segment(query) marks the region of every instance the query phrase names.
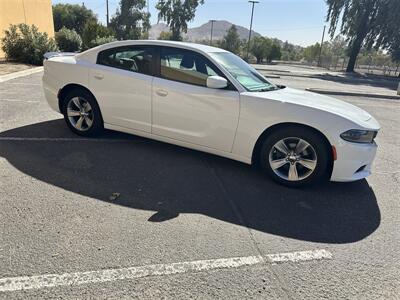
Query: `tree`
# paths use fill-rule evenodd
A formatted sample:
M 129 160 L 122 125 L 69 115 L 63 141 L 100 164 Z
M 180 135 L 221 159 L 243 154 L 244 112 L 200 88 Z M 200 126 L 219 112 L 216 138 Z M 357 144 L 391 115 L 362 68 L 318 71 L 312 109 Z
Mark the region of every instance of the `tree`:
M 263 59 L 267 56 L 271 46 L 270 44 L 271 44 L 270 40 L 263 37 L 254 37 L 251 42 L 251 46 L 250 51 L 256 58 L 258 64 L 262 63 Z
M 328 7 L 327 19 L 330 23 L 329 31 L 332 39 L 334 35 L 340 19 L 341 21 L 340 32 L 347 37 L 349 52 L 349 60 L 346 72 L 353 72 L 358 54 L 364 45 L 369 50 L 371 47 L 388 49 L 392 48 L 400 31 L 400 23 L 398 20 L 400 13 L 400 1 L 396 0 L 326 0 Z
M 59 31 L 63 27 L 74 30 L 80 35 L 82 34 L 86 23 L 92 20 L 98 20 L 92 10 L 88 9 L 84 6 L 68 4 L 57 4 L 52 6 L 53 13 L 54 27 L 55 31 Z
M 339 35 L 338 35 L 331 41 L 330 46 L 331 50 L 333 55 L 337 57 L 345 57 L 347 52 L 347 44 L 346 40 L 343 36 Z
M 93 47 L 97 45 L 99 43 L 95 42 L 95 41 L 99 39 L 111 40 L 115 40 L 112 30 L 99 23 L 95 20 L 91 20 L 86 24 L 82 34 L 83 49 L 88 49 Z
M 317 60 L 318 58 L 319 53 L 320 49 L 320 45 L 318 42 L 315 44 L 304 48 L 303 53 L 303 58 L 307 61 L 311 63 Z
M 144 11 L 146 4 L 146 0 L 120 0 L 120 6 L 116 13 L 112 18 L 110 22 L 110 26 L 115 32 L 116 37 L 121 40 L 132 39 L 138 39 L 142 37 L 148 31 L 150 27 L 150 14 Z
M 155 7 L 159 10 L 158 19 L 163 20 L 169 25 L 172 35 L 171 39 L 178 41 L 182 40 L 182 36 L 181 33 L 183 32 L 187 33 L 188 26 L 187 25 L 188 22 L 194 19 L 196 10 L 198 6 L 204 3 L 204 0 L 159 0 Z
M 287 41 L 285 41 L 282 46 L 281 53 L 282 51 L 282 54 L 281 59 L 287 61 L 296 61 L 301 59 L 301 54 L 302 56 L 303 49 L 301 46 L 295 45 L 292 44 Z
M 221 42 L 221 47 L 226 50 L 236 54 L 238 54 L 240 50 L 241 41 L 236 27 L 235 25 L 232 25 L 224 36 Z
M 399 36 L 395 38 L 397 39 L 395 41 L 390 48 L 390 50 L 389 50 L 392 61 L 396 63 L 397 65 L 396 71 L 397 70 L 398 70 L 400 62 L 400 34 L 399 32 Z M 400 78 L 400 71 L 398 77 Z
M 169 31 L 162 31 L 159 36 L 158 39 L 159 40 L 171 40 L 172 38 L 172 33 Z
M 68 29 L 64 27 L 59 30 L 59 31 L 55 33 L 55 40 L 57 44 L 61 51 L 72 52 L 79 51 L 82 45 L 82 40 L 78 33 L 74 30 L 72 30 Z
M 267 62 L 272 62 L 272 60 L 279 60 L 281 57 L 281 48 L 279 44 L 275 42 L 272 42 L 269 50 L 266 57 L 267 58 Z

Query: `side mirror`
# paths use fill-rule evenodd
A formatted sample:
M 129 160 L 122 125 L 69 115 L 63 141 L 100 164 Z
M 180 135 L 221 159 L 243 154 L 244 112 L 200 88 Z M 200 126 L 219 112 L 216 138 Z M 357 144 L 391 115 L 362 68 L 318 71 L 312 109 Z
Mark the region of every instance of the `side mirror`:
M 218 76 L 209 76 L 207 79 L 207 80 L 206 84 L 208 88 L 219 89 L 227 88 L 228 82 L 225 78 Z

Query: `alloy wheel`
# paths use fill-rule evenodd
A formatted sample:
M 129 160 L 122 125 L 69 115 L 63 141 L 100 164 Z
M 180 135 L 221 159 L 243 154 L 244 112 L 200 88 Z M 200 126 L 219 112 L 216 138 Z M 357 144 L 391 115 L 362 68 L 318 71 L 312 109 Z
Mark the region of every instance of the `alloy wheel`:
M 285 180 L 292 181 L 300 181 L 310 176 L 314 171 L 317 165 L 317 155 L 315 150 L 312 145 L 303 139 L 295 137 L 289 137 L 280 140 L 272 147 L 269 153 L 269 163 L 272 170 L 276 175 Z
M 69 121 L 74 128 L 80 131 L 87 131 L 92 127 L 94 119 L 93 111 L 91 106 L 89 102 L 85 99 L 81 97 L 74 97 L 70 99 L 67 105 L 67 114 Z

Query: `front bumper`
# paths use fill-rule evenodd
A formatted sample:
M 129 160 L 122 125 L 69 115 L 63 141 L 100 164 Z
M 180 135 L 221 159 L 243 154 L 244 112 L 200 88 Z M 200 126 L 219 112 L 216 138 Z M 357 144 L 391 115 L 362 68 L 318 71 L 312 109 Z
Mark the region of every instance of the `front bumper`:
M 377 145 L 375 142 L 371 144 L 360 144 L 343 141 L 340 141 L 339 145 L 335 145 L 337 154 L 337 159 L 334 163 L 331 177 L 331 181 L 336 181 L 343 182 L 354 181 L 359 180 L 365 178 L 371 174 L 371 170 L 372 164 L 376 154 L 377 149 Z

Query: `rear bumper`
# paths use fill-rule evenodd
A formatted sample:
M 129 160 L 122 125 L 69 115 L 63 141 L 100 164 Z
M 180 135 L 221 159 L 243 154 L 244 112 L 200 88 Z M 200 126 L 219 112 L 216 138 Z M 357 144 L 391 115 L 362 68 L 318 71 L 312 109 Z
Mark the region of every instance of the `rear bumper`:
M 50 107 L 55 111 L 60 113 L 59 106 L 58 94 L 58 90 L 55 90 L 48 82 L 48 77 L 47 79 L 44 75 L 42 81 L 42 82 L 44 94 L 47 101 Z
M 331 177 L 331 181 L 347 182 L 359 180 L 365 178 L 371 174 L 371 170 L 372 164 L 376 154 L 377 149 L 377 145 L 375 142 L 372 144 L 360 144 L 341 141 L 339 145 L 335 145 L 337 153 L 337 159 L 334 163 L 333 169 Z

